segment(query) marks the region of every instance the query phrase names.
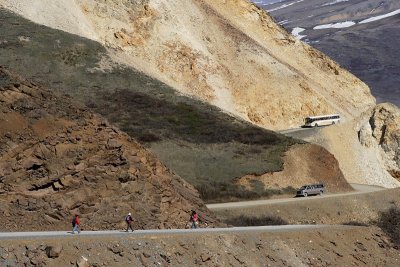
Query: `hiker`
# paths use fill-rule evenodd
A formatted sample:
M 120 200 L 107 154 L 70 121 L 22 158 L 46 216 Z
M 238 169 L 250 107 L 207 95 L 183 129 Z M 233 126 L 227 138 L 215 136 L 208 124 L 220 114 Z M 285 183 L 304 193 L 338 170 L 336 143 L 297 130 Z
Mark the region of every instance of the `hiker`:
M 76 233 L 75 232 L 75 231 L 79 231 L 77 232 L 80 233 L 80 229 L 79 225 L 80 225 L 79 219 L 77 214 L 76 214 L 73 219 L 72 221 L 73 231 L 72 229 L 72 234 Z
M 131 215 L 131 213 L 127 213 L 129 214 L 125 217 L 125 222 L 127 223 L 127 227 L 126 232 L 130 231 L 129 230 L 129 227 L 132 231 L 132 232 L 134 231 L 132 225 L 133 219 Z
M 192 211 L 189 222 L 191 223 L 191 229 L 197 229 L 198 227 L 199 219 L 197 214 L 196 211 L 192 210 Z

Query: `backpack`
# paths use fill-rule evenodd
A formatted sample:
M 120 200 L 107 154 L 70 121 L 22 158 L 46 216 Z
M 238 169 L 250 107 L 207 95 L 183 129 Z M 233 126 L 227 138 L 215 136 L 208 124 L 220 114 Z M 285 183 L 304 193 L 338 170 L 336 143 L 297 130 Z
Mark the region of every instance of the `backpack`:
M 190 216 L 190 221 L 193 222 L 197 222 L 198 220 L 197 214 L 194 214 Z
M 125 221 L 128 223 L 132 221 L 132 217 L 129 215 L 128 214 L 125 218 Z
M 72 220 L 72 226 L 75 227 L 76 223 L 76 221 L 74 217 Z

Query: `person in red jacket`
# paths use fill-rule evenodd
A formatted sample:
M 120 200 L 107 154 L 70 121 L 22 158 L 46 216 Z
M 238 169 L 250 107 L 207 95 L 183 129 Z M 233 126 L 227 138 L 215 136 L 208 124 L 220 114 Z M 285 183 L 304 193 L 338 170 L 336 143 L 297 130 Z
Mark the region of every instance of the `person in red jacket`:
M 75 231 L 79 231 L 77 232 L 80 233 L 80 226 L 79 226 L 80 224 L 78 215 L 76 214 L 72 221 L 73 231 L 72 229 L 72 234 L 76 233 L 75 232 Z
M 192 210 L 192 211 L 189 222 L 191 225 L 191 229 L 196 229 L 198 228 L 199 220 L 198 216 L 196 212 L 197 211 Z

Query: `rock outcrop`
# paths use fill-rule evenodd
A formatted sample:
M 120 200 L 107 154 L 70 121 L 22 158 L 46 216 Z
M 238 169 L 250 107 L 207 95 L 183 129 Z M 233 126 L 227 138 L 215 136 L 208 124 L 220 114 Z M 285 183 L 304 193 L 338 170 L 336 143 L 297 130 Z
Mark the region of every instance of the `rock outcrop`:
M 179 228 L 184 226 L 191 209 L 197 209 L 206 222 L 215 223 L 194 188 L 169 170 L 153 155 L 130 137 L 111 125 L 102 118 L 89 112 L 85 107 L 75 104 L 67 97 L 55 95 L 34 82 L 27 81 L 0 66 L 0 213 L 2 217 L 0 224 L 1 229 L 10 231 L 37 230 L 56 230 L 69 229 L 72 213 L 81 214 L 82 229 L 121 229 L 124 225 L 124 216 L 129 212 L 133 212 L 135 228 Z
M 391 104 L 380 104 L 363 113 L 359 118 L 346 123 L 342 123 L 333 127 L 327 127 L 322 129 L 315 135 L 306 140 L 321 145 L 334 154 L 345 177 L 348 182 L 353 183 L 374 185 L 391 188 L 400 186 L 400 182 L 397 180 L 399 168 L 398 162 L 399 148 L 399 109 L 395 106 Z
M 359 139 L 362 144 L 367 147 L 375 147 L 379 148 L 380 155 L 387 171 L 396 179 L 400 180 L 400 109 L 395 105 L 388 103 L 384 103 L 376 106 L 373 110 L 369 120 L 362 125 L 359 132 Z

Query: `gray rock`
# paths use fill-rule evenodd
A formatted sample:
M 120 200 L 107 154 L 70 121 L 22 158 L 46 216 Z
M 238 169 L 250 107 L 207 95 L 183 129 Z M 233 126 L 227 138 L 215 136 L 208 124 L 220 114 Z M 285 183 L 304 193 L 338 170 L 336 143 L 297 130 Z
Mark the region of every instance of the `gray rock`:
M 77 258 L 76 265 L 78 267 L 89 267 L 89 263 L 87 258 L 83 256 L 81 256 L 78 260 Z
M 57 244 L 59 245 L 51 246 L 47 246 L 45 249 L 47 257 L 52 258 L 58 258 L 60 255 L 63 248 L 61 244 Z

